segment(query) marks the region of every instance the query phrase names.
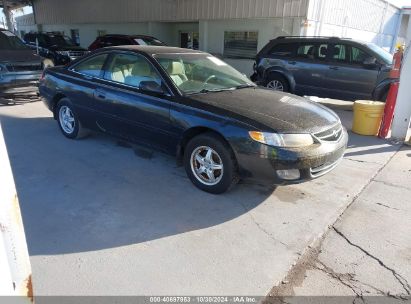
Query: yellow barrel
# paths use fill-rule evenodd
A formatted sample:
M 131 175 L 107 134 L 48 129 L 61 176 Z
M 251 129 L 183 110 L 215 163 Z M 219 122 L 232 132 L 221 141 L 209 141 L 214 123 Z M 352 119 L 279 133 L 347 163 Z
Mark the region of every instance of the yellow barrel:
M 377 135 L 380 127 L 384 110 L 385 103 L 376 101 L 363 100 L 359 100 L 354 102 L 354 114 L 352 130 L 354 132 L 361 135 Z

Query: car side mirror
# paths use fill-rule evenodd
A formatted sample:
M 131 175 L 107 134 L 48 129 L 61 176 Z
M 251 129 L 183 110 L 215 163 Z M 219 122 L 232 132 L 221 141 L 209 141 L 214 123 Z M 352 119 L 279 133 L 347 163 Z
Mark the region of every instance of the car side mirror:
M 165 94 L 165 92 L 162 86 L 156 82 L 154 81 L 141 81 L 138 88 L 144 91 L 156 93 L 161 94 Z

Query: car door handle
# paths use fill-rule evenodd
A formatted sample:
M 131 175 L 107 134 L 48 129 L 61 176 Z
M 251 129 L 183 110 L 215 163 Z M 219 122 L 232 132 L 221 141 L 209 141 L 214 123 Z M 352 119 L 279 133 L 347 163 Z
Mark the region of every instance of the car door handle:
M 89 75 L 83 75 L 85 74 L 81 75 L 87 80 L 92 80 L 95 78 L 93 76 Z
M 335 66 L 330 66 L 329 69 L 334 70 L 339 70 L 339 67 Z
M 288 61 L 288 64 L 295 65 L 296 63 L 296 61 Z
M 94 97 L 98 99 L 105 100 L 106 98 L 106 97 L 105 93 L 97 89 L 97 90 L 94 91 Z

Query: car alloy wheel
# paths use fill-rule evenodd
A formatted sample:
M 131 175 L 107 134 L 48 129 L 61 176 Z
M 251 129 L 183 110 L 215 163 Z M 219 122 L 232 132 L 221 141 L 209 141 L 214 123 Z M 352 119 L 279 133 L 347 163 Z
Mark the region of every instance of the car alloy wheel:
M 273 80 L 269 82 L 268 82 L 266 86 L 267 88 L 278 91 L 284 91 L 284 85 L 278 80 Z
M 59 112 L 59 119 L 60 125 L 63 131 L 68 134 L 72 134 L 74 132 L 76 124 L 74 115 L 70 108 L 64 105 L 60 107 Z
M 201 146 L 192 151 L 190 160 L 191 168 L 193 174 L 199 182 L 207 186 L 212 186 L 218 184 L 221 180 L 223 178 L 224 170 L 223 162 L 220 156 L 216 151 L 211 148 L 207 146 Z

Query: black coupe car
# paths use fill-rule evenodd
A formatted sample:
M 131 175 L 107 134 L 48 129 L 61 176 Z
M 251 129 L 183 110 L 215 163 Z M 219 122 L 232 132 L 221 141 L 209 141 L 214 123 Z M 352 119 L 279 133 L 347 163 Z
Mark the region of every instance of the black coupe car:
M 223 61 L 204 52 L 169 47 L 143 46 L 123 46 L 100 49 L 66 66 L 47 69 L 40 82 L 40 91 L 48 107 L 53 113 L 63 134 L 72 139 L 82 137 L 87 129 L 104 132 L 124 139 L 149 145 L 177 156 L 178 161 L 183 164 L 189 178 L 199 189 L 216 194 L 225 192 L 241 178 L 278 184 L 297 183 L 318 177 L 332 170 L 343 156 L 347 143 L 348 136 L 337 115 L 327 108 L 300 97 L 255 86 L 249 79 Z

